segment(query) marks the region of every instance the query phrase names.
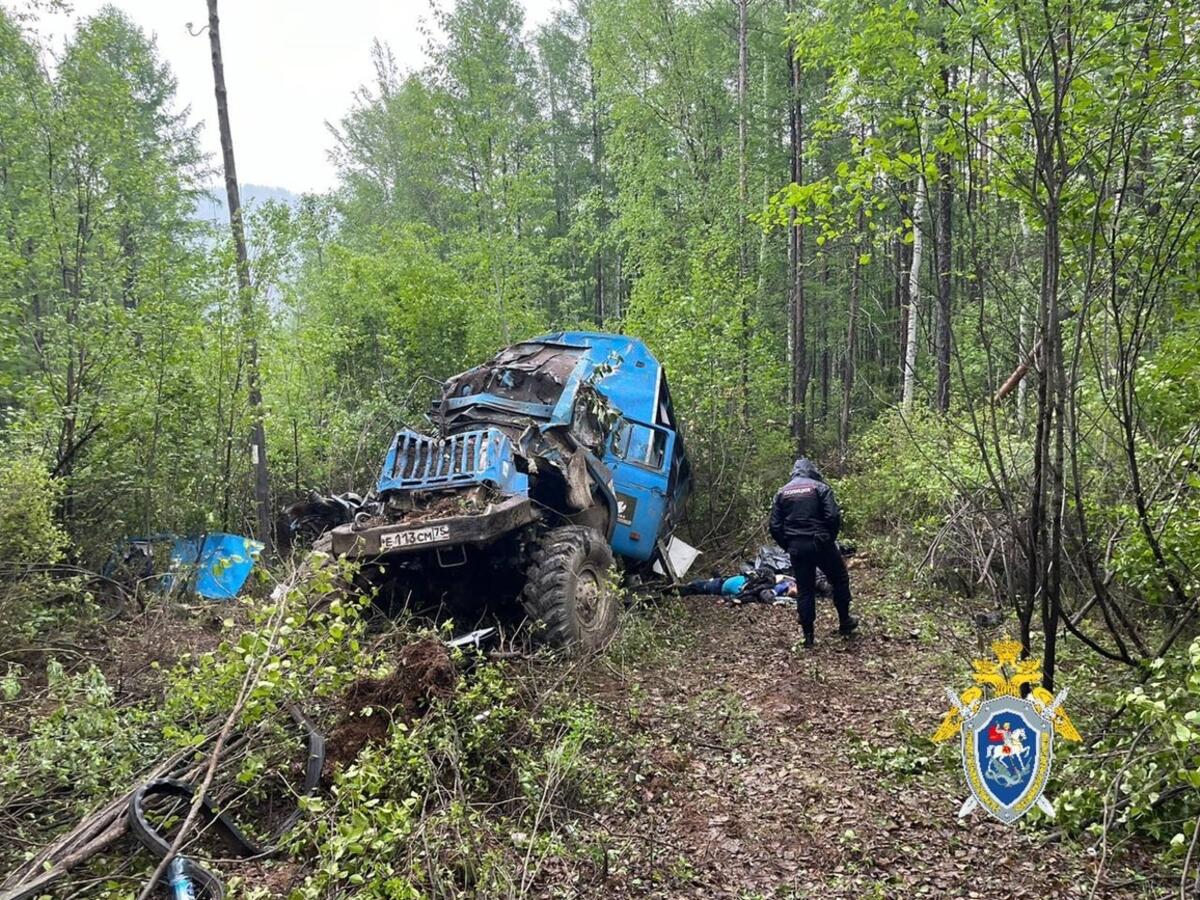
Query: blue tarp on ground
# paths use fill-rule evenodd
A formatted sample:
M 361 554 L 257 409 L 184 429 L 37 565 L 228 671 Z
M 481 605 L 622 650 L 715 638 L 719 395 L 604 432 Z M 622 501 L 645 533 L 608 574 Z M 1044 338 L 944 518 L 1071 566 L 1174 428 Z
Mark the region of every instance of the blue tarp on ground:
M 203 535 L 176 538 L 172 547 L 170 567 L 173 574 L 189 573 L 184 576 L 197 595 L 210 599 L 225 600 L 236 597 L 255 565 L 255 554 L 263 548 L 263 544 L 248 538 L 224 533 L 208 533 Z M 172 575 L 166 575 L 164 581 L 168 587 Z

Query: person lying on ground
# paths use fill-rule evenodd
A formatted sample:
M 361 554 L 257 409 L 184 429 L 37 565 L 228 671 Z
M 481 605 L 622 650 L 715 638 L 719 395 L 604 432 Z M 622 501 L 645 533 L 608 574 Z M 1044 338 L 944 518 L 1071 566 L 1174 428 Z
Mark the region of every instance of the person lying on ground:
M 718 576 L 708 579 L 695 580 L 684 585 L 682 592 L 687 595 L 714 595 L 733 596 L 737 594 L 748 580 L 746 574 L 726 577 Z
M 764 589 L 771 594 L 768 599 L 772 600 L 778 597 L 796 595 L 796 584 L 793 578 L 782 575 L 752 573 L 726 577 L 717 576 L 710 579 L 695 580 L 683 586 L 682 593 L 689 595 L 712 595 L 746 599 L 748 595 L 753 594 L 755 599 L 764 599 L 757 596 Z M 773 583 L 763 583 L 768 577 Z

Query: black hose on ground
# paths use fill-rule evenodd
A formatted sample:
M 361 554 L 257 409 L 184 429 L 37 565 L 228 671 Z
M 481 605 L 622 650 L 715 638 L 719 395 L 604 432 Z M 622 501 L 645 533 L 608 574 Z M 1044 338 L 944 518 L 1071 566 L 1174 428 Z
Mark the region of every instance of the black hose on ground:
M 145 817 L 145 804 L 150 797 L 173 796 L 192 801 L 195 789 L 189 784 L 171 778 L 161 778 L 148 782 L 131 795 L 128 809 L 129 827 L 136 839 L 157 858 L 164 858 L 170 853 L 172 842 L 163 837 Z M 299 820 L 303 810 L 297 808 L 275 832 L 268 847 L 260 847 L 246 837 L 224 813 L 218 811 L 206 796 L 201 802 L 200 815 L 206 826 L 211 826 L 224 840 L 234 855 L 243 858 L 273 855 L 277 850 L 276 844 Z M 311 795 L 319 785 L 326 754 L 325 739 L 310 719 L 297 707 L 289 706 L 288 710 L 295 722 L 306 732 L 308 748 L 302 797 Z M 224 897 L 224 884 L 218 876 L 189 858 L 183 869 L 193 883 L 198 897 L 220 900 Z

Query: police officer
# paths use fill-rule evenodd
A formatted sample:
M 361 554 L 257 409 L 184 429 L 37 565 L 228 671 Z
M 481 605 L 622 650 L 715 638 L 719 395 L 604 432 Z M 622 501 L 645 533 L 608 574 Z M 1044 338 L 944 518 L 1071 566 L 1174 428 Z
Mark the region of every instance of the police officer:
M 841 526 L 841 512 L 832 490 L 815 466 L 807 458 L 800 458 L 794 463 L 791 480 L 775 495 L 769 526 L 771 537 L 789 553 L 797 583 L 799 620 L 804 636 L 804 647 L 812 647 L 814 642 L 815 600 L 815 576 L 817 567 L 824 573 L 830 584 L 839 620 L 839 631 L 844 636 L 852 635 L 858 623 L 849 613 L 851 598 L 848 573 L 836 540 Z

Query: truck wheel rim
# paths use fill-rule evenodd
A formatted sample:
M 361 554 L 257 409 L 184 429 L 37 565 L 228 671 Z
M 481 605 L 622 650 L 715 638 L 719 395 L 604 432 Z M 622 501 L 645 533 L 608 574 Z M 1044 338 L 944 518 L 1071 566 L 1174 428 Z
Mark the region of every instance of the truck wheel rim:
M 602 601 L 602 589 L 596 574 L 591 569 L 581 571 L 577 579 L 576 590 L 576 609 L 579 620 L 586 627 L 592 626 L 598 614 Z

